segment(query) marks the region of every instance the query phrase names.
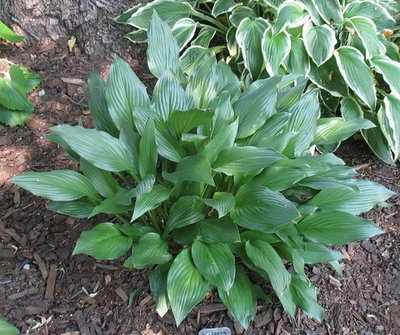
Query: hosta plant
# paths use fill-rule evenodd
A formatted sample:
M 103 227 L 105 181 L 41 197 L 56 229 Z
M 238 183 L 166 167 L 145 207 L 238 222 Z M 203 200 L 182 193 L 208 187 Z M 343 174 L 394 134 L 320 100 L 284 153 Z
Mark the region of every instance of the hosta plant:
M 7 73 L 5 78 L 0 77 L 0 122 L 10 126 L 22 125 L 32 116 L 35 106 L 27 97 L 27 94 L 39 85 L 41 78 L 39 75 L 29 72 L 26 68 L 12 65 Z M 14 32 L 1 21 L 0 22 L 0 40 L 3 39 L 8 42 L 15 43 L 23 41 L 24 37 L 18 35 Z
M 355 179 L 356 172 L 333 154 L 315 155 L 315 145 L 337 143 L 362 128 L 373 126 L 369 120 L 347 121 L 341 118 L 321 118 L 317 88 L 305 84 L 293 85 L 294 76 L 278 76 L 257 80 L 245 90 L 228 65 L 210 54 L 201 64 L 178 60 L 179 46 L 169 27 L 154 12 L 148 32 L 148 66 L 158 81 L 150 98 L 145 87 L 122 59 L 116 58 L 113 63 L 106 84 L 97 73 L 89 77 L 90 105 L 96 129 L 87 129 L 81 126 L 61 125 L 53 127 L 49 139 L 61 145 L 72 159 L 80 162 L 80 171 L 62 170 L 47 172 L 30 172 L 16 177 L 11 181 L 37 195 L 51 200 L 48 209 L 81 218 L 89 218 L 101 213 L 112 214 L 118 221 L 103 222 L 82 233 L 73 254 L 87 254 L 101 260 L 110 260 L 124 257 L 124 266 L 131 268 L 151 267 L 150 286 L 159 314 L 163 315 L 171 308 L 178 325 L 192 309 L 214 288 L 230 312 L 245 328 L 256 314 L 257 299 L 266 295 L 248 276 L 252 272 L 267 280 L 286 311 L 293 317 L 297 307 L 318 320 L 323 319 L 323 308 L 317 303 L 316 290 L 307 277 L 306 264 L 329 262 L 340 271 L 338 261 L 344 256 L 330 247 L 368 238 L 382 232 L 373 222 L 355 216 L 385 201 L 393 193 L 379 184 Z
M 378 126 L 361 132 L 365 140 L 377 156 L 389 164 L 400 158 L 400 80 L 399 47 L 391 42 L 395 21 L 386 8 L 394 9 L 395 1 L 387 1 L 382 5 L 376 0 L 281 0 L 247 1 L 223 0 L 197 1 L 157 0 L 146 4 L 140 3 L 117 18 L 117 22 L 134 26 L 139 29 L 127 35 L 134 42 L 145 42 L 152 11 L 155 10 L 171 26 L 184 58 L 200 58 L 210 48 L 220 55 L 244 81 L 253 81 L 279 74 L 296 73 L 318 86 L 322 115 L 340 115 L 347 120 L 368 119 Z M 335 150 L 338 144 L 317 148 L 322 152 Z

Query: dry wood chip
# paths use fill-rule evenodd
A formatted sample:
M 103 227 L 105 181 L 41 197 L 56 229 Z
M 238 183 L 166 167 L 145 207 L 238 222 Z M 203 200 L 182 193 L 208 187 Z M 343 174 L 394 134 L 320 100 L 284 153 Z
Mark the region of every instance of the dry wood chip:
M 337 279 L 330 275 L 329 276 L 329 283 L 332 285 L 337 287 L 341 287 L 342 286 L 341 282 Z
M 3 223 L 0 223 L 0 231 L 1 231 L 8 235 L 18 242 L 22 241 L 21 240 L 21 237 L 14 231 L 16 230 L 10 229 L 5 227 Z
M 124 302 L 128 302 L 129 299 L 126 293 L 122 288 L 118 287 L 115 291 L 115 292 Z
M 38 253 L 34 252 L 33 254 L 34 260 L 35 258 L 36 263 L 38 266 L 42 275 L 43 279 L 46 280 L 48 276 L 48 271 L 46 266 L 44 262 Z
M 76 85 L 82 86 L 85 85 L 85 81 L 81 79 L 77 78 L 70 78 L 62 77 L 61 79 L 64 83 Z
M 78 331 L 71 331 L 73 332 L 68 332 L 60 334 L 61 335 L 78 335 L 82 334 Z
M 120 268 L 112 265 L 103 264 L 99 263 L 95 263 L 95 266 L 102 269 L 114 271 L 117 270 L 121 269 Z
M 6 249 L 0 249 L 0 259 L 11 259 L 15 257 L 15 255 L 13 251 L 14 250 Z
M 106 286 L 110 284 L 112 280 L 112 277 L 110 275 L 106 275 L 104 279 L 105 280 L 105 284 Z
M 31 295 L 36 294 L 39 290 L 38 288 L 34 287 L 33 287 L 14 294 L 8 296 L 9 301 L 10 300 L 14 300 L 19 299 L 27 295 Z
M 139 306 L 143 306 L 147 304 L 152 298 L 149 294 L 148 296 L 147 296 L 139 302 Z
M 45 299 L 53 300 L 54 298 L 54 291 L 57 274 L 57 268 L 56 264 L 51 264 L 49 274 L 48 276 L 46 289 L 45 294 Z
M 212 305 L 208 305 L 200 306 L 198 310 L 200 314 L 208 314 L 221 311 L 225 311 L 227 309 L 225 305 L 221 304 L 210 304 Z

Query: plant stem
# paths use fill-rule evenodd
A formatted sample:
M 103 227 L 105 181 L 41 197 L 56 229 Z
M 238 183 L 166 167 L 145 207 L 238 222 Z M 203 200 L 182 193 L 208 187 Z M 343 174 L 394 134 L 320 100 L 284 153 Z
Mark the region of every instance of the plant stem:
M 114 215 L 122 222 L 126 224 L 130 224 L 129 223 L 122 215 L 116 214 Z
M 125 182 L 125 184 L 129 185 L 129 186 L 133 187 L 133 186 L 129 181 L 124 175 L 122 172 L 115 172 L 115 174 Z
M 140 182 L 140 179 L 138 175 L 132 170 L 129 171 L 129 172 L 133 179 L 138 183 Z
M 152 224 L 160 234 L 162 233 L 161 228 L 158 222 L 157 218 L 152 211 L 150 211 L 148 212 L 151 220 Z

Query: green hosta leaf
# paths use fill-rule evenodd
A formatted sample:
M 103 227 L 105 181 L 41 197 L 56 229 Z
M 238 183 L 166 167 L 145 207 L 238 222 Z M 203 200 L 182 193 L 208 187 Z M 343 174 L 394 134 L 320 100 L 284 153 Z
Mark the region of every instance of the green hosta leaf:
M 20 334 L 19 330 L 11 324 L 6 321 L 5 319 L 1 318 L 0 319 L 0 334 L 3 335 L 16 335 Z M 0 26 L 0 38 L 1 36 L 1 24 Z M 0 20 L 0 24 L 2 23 Z
M 380 109 L 378 113 L 378 119 L 383 133 L 390 147 L 394 154 L 394 162 L 400 157 L 400 97 L 392 95 L 387 95 L 384 100 L 384 105 Z
M 314 26 L 312 22 L 308 21 L 303 27 L 303 36 L 305 48 L 309 56 L 311 57 L 315 64 L 319 66 L 325 63 L 328 59 L 332 57 L 337 40 L 336 39 L 334 30 L 327 25 L 318 26 Z
M 367 181 L 362 180 L 358 180 L 353 183 L 360 190 L 349 190 L 348 188 L 342 187 L 332 188 L 320 191 L 312 200 L 307 203 L 327 211 L 332 210 L 336 210 L 350 213 L 356 215 L 369 210 L 375 206 L 383 202 L 393 195 L 395 194 L 381 185 Z
M 316 135 L 313 143 L 318 144 L 332 144 L 340 142 L 348 138 L 361 129 L 366 129 L 371 128 L 376 126 L 372 122 L 366 119 L 356 119 L 349 121 L 347 121 L 341 118 L 322 118 L 318 120 L 318 126 L 316 131 Z
M 127 148 L 130 154 L 132 169 L 135 173 L 138 173 L 139 169 L 138 165 L 139 153 L 139 149 L 140 135 L 134 129 L 129 126 L 126 125 L 121 128 L 119 136 L 119 139 L 122 144 L 122 146 Z
M 95 166 L 103 170 L 116 172 L 123 171 L 130 171 L 133 167 L 131 154 L 127 147 L 118 139 L 105 132 L 92 129 L 86 129 L 79 126 L 62 125 L 50 128 L 50 130 L 63 138 L 63 139 L 71 148 L 74 151 L 83 158 Z
M 182 19 L 181 19 L 175 23 L 172 29 L 172 33 L 177 42 L 178 45 L 180 49 L 181 52 L 193 38 L 195 34 L 197 26 L 197 22 L 196 22 L 189 18 L 184 18 Z
M 176 184 L 185 181 L 192 181 L 200 183 L 204 183 L 209 185 L 214 186 L 214 182 L 212 174 L 210 162 L 203 156 L 197 155 L 193 156 L 188 156 L 184 158 L 179 162 L 175 171 L 171 173 L 163 172 L 163 177 L 168 180 Z
M 309 264 L 326 263 L 333 261 L 337 261 L 344 258 L 344 256 L 341 252 L 334 250 L 328 248 L 321 244 L 310 242 L 306 242 L 304 245 L 304 251 L 303 255 L 305 264 Z
M 350 88 L 354 90 L 361 99 L 373 110 L 374 110 L 376 102 L 376 92 L 373 78 L 368 66 L 365 64 L 363 56 L 360 51 L 352 47 L 344 46 L 337 49 L 334 53 L 340 71 L 343 77 Z
M 168 296 L 175 319 L 178 326 L 190 311 L 195 306 L 203 299 L 210 289 L 209 285 L 203 278 L 200 273 L 194 265 L 192 261 L 189 249 L 183 249 L 176 257 L 168 273 L 167 286 Z
M 93 210 L 90 215 L 91 218 L 96 215 L 101 213 L 114 214 L 118 214 L 127 212 L 132 210 L 131 201 L 132 195 L 128 190 L 122 189 L 115 194 L 115 195 L 104 200 L 97 206 Z
M 163 121 L 157 119 L 154 121 L 155 125 L 155 138 L 159 155 L 167 159 L 175 162 L 179 162 L 186 154 L 184 150 L 179 142 L 177 137 L 166 125 Z
M 268 22 L 262 18 L 252 19 L 246 16 L 240 23 L 237 29 L 236 36 L 236 40 L 238 44 L 241 49 L 244 61 L 245 66 L 248 70 L 252 76 L 253 80 L 257 79 L 262 71 L 263 63 L 263 56 L 260 48 L 262 39 L 264 32 L 269 26 Z
M 238 138 L 245 138 L 255 133 L 275 111 L 275 105 L 277 97 L 277 90 L 278 86 L 281 81 L 280 77 L 276 76 L 266 80 L 260 80 L 253 84 L 245 91 L 234 105 L 235 114 L 239 117 L 239 121 Z
M 348 213 L 339 211 L 328 211 L 330 212 L 321 211 L 310 215 L 298 223 L 297 228 L 305 237 L 314 242 L 330 245 L 341 245 L 369 238 L 377 234 L 381 234 L 382 230 L 372 222 L 368 220 L 360 218 Z
M 152 17 L 148 33 L 147 63 L 151 73 L 159 79 L 167 69 L 178 75 L 180 68 L 179 63 L 179 49 L 178 44 L 172 33 L 171 29 L 166 22 L 162 21 L 156 11 L 155 11 Z
M 89 99 L 89 109 L 90 109 L 94 124 L 97 130 L 101 130 L 109 133 L 115 136 L 118 132 L 113 122 L 109 113 L 107 103 L 106 96 L 106 92 L 107 86 L 98 72 L 92 72 L 89 77 L 88 81 Z
M 144 43 L 148 41 L 148 38 L 147 31 L 143 29 L 139 29 L 139 30 L 134 31 L 127 34 L 124 37 L 128 38 L 131 42 L 136 43 Z
M 249 185 L 250 186 L 242 186 L 236 195 L 236 206 L 230 214 L 233 220 L 237 225 L 254 230 L 258 230 L 269 233 L 276 232 L 289 225 L 291 221 L 299 218 L 299 214 L 294 204 L 288 200 L 280 193 L 272 191 L 265 187 Z
M 106 91 L 106 97 L 108 110 L 113 121 L 117 128 L 120 129 L 125 125 L 134 126 L 133 115 L 134 107 L 149 106 L 149 99 L 144 85 L 140 81 L 127 63 L 119 57 L 115 57 L 112 64 L 109 74 Z
M 159 264 L 164 264 L 168 262 L 173 256 L 168 252 L 168 246 L 167 242 L 162 239 L 159 234 L 151 232 L 145 234 L 140 238 L 139 242 L 132 247 L 132 255 L 125 261 L 124 266 L 131 268 L 143 268 L 150 265 Z
M 249 146 L 243 147 L 232 147 L 225 149 L 219 154 L 217 159 L 213 164 L 213 170 L 215 171 L 224 173 L 228 175 L 249 175 L 256 174 L 263 169 L 284 157 L 279 153 L 268 148 L 261 148 Z
M 89 230 L 82 233 L 79 238 L 73 252 L 73 255 L 80 254 L 86 254 L 100 260 L 111 260 L 116 259 L 124 255 L 132 246 L 132 239 L 123 235 L 114 223 L 107 222 L 105 223 L 101 223 Z
M 377 55 L 381 55 L 385 54 L 386 50 L 385 46 L 378 37 L 375 24 L 370 18 L 357 16 L 346 20 L 344 23 L 347 26 L 349 26 L 355 30 L 357 34 L 361 39 L 366 51 L 366 58 L 369 59 Z
M 28 112 L 33 112 L 35 106 L 32 102 L 27 99 L 25 91 L 23 86 L 19 86 L 16 82 L 2 78 L 0 78 L 0 97 L 1 105 L 8 109 Z
M 216 17 L 223 14 L 231 12 L 234 8 L 240 5 L 240 3 L 238 3 L 233 0 L 216 0 L 212 10 L 212 14 L 215 18 Z
M 151 191 L 153 188 L 155 181 L 155 177 L 150 175 L 145 179 L 139 182 L 135 188 L 129 191 L 130 195 L 133 197 L 137 197 L 142 194 L 151 192 Z
M 364 115 L 362 108 L 354 98 L 350 97 L 346 98 L 341 99 L 341 113 L 343 117 L 346 121 L 350 121 L 359 119 L 363 118 L 363 113 Z
M 233 11 L 229 17 L 229 20 L 232 25 L 236 28 L 240 25 L 241 21 L 245 19 L 245 18 L 254 19 L 257 17 L 254 11 L 250 8 L 246 6 L 237 6 Z
M 0 39 L 3 39 L 9 42 L 16 43 L 18 43 L 24 41 L 25 37 L 17 35 L 14 31 L 9 28 L 4 22 L 0 21 Z
M 317 295 L 316 288 L 308 281 L 306 277 L 294 274 L 292 278 L 290 289 L 293 300 L 296 305 L 303 310 L 306 314 L 320 322 L 324 319 L 324 310 L 317 302 Z
M 13 127 L 22 125 L 33 116 L 33 112 L 19 111 L 13 111 L 9 109 L 4 108 L 0 105 L 0 122 L 7 125 L 8 126 Z
M 171 191 L 164 187 L 160 185 L 156 185 L 150 192 L 139 195 L 136 200 L 134 208 L 134 212 L 131 221 L 133 221 L 140 217 L 147 212 L 156 208 L 169 197 Z
M 303 74 L 305 75 L 309 73 L 310 69 L 310 63 L 309 58 L 307 52 L 305 48 L 303 39 L 299 38 L 295 36 L 291 36 L 291 49 L 289 55 L 288 63 L 291 70 L 295 73 Z
M 234 317 L 244 328 L 248 328 L 251 322 L 256 315 L 256 311 L 257 303 L 253 284 L 248 277 L 242 267 L 237 266 L 235 280 L 233 285 L 228 294 L 222 289 L 218 289 L 219 296 L 229 311 Z
M 161 116 L 164 121 L 168 120 L 171 113 L 176 110 L 187 110 L 188 106 L 188 99 L 184 90 L 180 84 L 179 80 L 170 70 L 166 70 L 162 75 L 158 81 L 154 89 L 153 95 L 153 99 L 155 107 L 155 111 Z
M 334 23 L 339 23 L 343 21 L 343 17 L 341 7 L 339 1 L 340 0 L 332 0 L 328 1 L 324 0 L 312 0 L 312 2 L 320 15 L 324 20 L 325 22 L 329 24 L 333 22 Z
M 273 191 L 282 191 L 290 188 L 308 175 L 300 169 L 288 166 L 271 166 L 264 171 L 258 176 L 255 179 L 255 183 L 263 186 L 267 187 Z
M 235 198 L 231 193 L 223 192 L 215 192 L 213 198 L 211 199 L 201 199 L 206 205 L 211 207 L 217 210 L 219 217 L 220 218 L 225 216 L 226 215 L 234 208 L 235 204 Z
M 196 226 L 197 226 L 199 231 L 197 236 L 200 241 L 207 243 L 235 243 L 240 242 L 240 238 L 238 228 L 231 220 L 226 217 L 220 219 L 210 219 L 199 222 Z
M 216 243 L 210 244 L 206 244 L 199 241 L 195 240 L 191 248 L 193 261 L 197 268 L 205 279 L 211 284 L 227 292 L 228 294 L 234 282 L 236 269 L 235 264 L 235 258 L 231 250 L 227 244 Z
M 154 299 L 156 303 L 156 309 L 159 315 L 162 317 L 166 314 L 170 306 L 168 298 L 167 287 L 167 280 L 168 272 L 170 268 L 171 264 L 167 263 L 158 266 L 150 273 L 149 278 L 149 283 L 151 292 Z
M 400 95 L 400 83 L 399 79 L 400 73 L 400 63 L 393 60 L 386 56 L 382 55 L 373 57 L 370 61 L 375 70 L 381 74 L 386 82 L 388 83 L 392 91 L 399 95 Z
M 309 16 L 305 9 L 306 9 L 304 5 L 300 2 L 286 2 L 281 5 L 278 10 L 277 19 L 274 25 L 274 34 L 278 34 L 282 32 L 286 27 L 293 28 L 297 27 L 301 25 L 306 21 Z
M 183 196 L 176 201 L 171 207 L 166 225 L 165 231 L 168 233 L 174 229 L 184 227 L 193 224 L 202 220 L 205 218 L 204 207 L 202 203 L 197 196 Z
M 172 26 L 181 19 L 189 17 L 193 13 L 193 9 L 189 3 L 185 2 L 175 1 L 155 1 L 148 4 L 140 8 L 129 16 L 131 17 L 125 22 L 138 28 L 148 29 L 150 25 L 151 19 L 155 10 L 161 19 L 161 20 Z
M 327 91 L 331 94 L 336 97 L 342 97 L 348 95 L 348 86 L 342 76 L 339 69 L 335 58 L 331 57 L 330 59 L 320 66 L 318 66 L 312 62 L 311 65 L 311 69 L 309 73 L 309 77 L 312 82 L 319 87 Z
M 361 17 L 365 17 L 370 19 L 377 25 L 378 31 L 382 31 L 384 29 L 393 29 L 396 22 L 386 9 L 378 3 L 367 1 L 352 1 L 346 8 L 344 14 L 345 18 L 351 18 L 356 16 Z
M 74 201 L 53 201 L 48 204 L 47 207 L 49 210 L 74 217 L 81 218 L 89 218 L 92 212 L 96 205 L 96 204 L 88 201 L 82 200 L 76 200 Z
M 157 153 L 157 147 L 155 137 L 155 130 L 154 123 L 151 119 L 147 124 L 147 125 L 143 133 L 139 143 L 139 159 L 138 163 L 139 171 L 141 178 L 145 178 L 148 175 L 156 175 L 156 167 L 158 154 Z
M 211 41 L 214 37 L 216 33 L 216 29 L 210 26 L 206 26 L 201 29 L 196 38 L 192 41 L 191 45 L 195 45 L 200 46 L 206 48 L 208 48 Z
M 283 263 L 281 258 L 275 250 L 270 244 L 264 241 L 260 240 L 255 240 L 251 241 L 246 241 L 246 253 L 249 258 L 254 264 L 254 265 L 263 270 L 267 273 L 272 286 L 278 297 L 282 295 L 284 291 L 289 285 L 291 278 L 289 273 L 286 269 Z
M 172 112 L 167 123 L 177 134 L 187 133 L 188 131 L 201 125 L 209 124 L 212 120 L 214 112 L 210 110 L 191 109 L 186 111 L 182 111 L 176 110 Z
M 11 179 L 10 181 L 26 189 L 35 195 L 56 201 L 67 201 L 79 199 L 86 196 L 92 200 L 99 200 L 97 193 L 88 179 L 80 173 L 70 170 L 55 170 L 48 172 L 29 172 Z
M 290 52 L 291 46 L 291 42 L 289 34 L 285 30 L 275 35 L 272 28 L 268 28 L 265 32 L 262 39 L 262 52 L 267 71 L 271 77 L 279 73 L 279 68 L 281 64 L 285 61 Z
M 97 168 L 85 160 L 81 158 L 80 165 L 83 173 L 91 182 L 96 191 L 104 197 L 110 197 L 114 195 L 119 189 L 119 185 L 112 176 L 110 172 Z
M 129 223 L 124 223 L 126 224 L 118 225 L 117 227 L 123 234 L 124 235 L 130 237 L 135 242 L 139 241 L 140 238 L 145 234 L 150 232 L 154 232 L 154 228 L 151 227 L 147 225 L 144 225 L 140 223 L 131 224 Z

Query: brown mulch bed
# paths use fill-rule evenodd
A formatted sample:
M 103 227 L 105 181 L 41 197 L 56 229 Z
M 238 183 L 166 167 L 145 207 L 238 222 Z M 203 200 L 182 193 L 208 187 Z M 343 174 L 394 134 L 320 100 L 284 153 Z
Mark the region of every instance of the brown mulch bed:
M 78 50 L 69 53 L 65 40 L 57 44 L 25 49 L 6 50 L 7 58 L 40 73 L 44 82 L 31 96 L 38 106 L 34 117 L 24 127 L 0 128 L 0 315 L 15 324 L 25 334 L 96 334 L 173 335 L 196 334 L 200 329 L 221 326 L 231 327 L 233 334 L 303 334 L 336 334 L 393 335 L 400 334 L 400 254 L 399 213 L 400 199 L 398 194 L 391 199 L 392 207 L 372 209 L 365 217 L 375 220 L 386 232 L 370 240 L 340 248 L 348 258 L 343 261 L 344 274 L 341 278 L 327 264 L 308 267 L 311 280 L 318 288 L 320 302 L 326 309 L 326 318 L 321 324 L 301 314 L 294 320 L 289 319 L 275 299 L 270 303 L 259 301 L 258 313 L 255 320 L 246 332 L 234 321 L 220 303 L 217 296 L 211 296 L 192 312 L 177 330 L 170 312 L 161 320 L 154 309 L 154 303 L 150 296 L 147 280 L 148 271 L 123 269 L 122 261 L 100 262 L 82 255 L 71 257 L 74 244 L 80 233 L 102 220 L 96 217 L 92 220 L 79 220 L 50 212 L 45 208 L 46 202 L 10 184 L 7 179 L 28 170 L 43 171 L 72 167 L 57 146 L 43 139 L 51 126 L 64 123 L 76 124 L 80 118 L 85 125 L 90 125 L 90 116 L 87 105 L 87 89 L 85 85 L 72 84 L 68 78 L 85 80 L 94 68 L 104 75 L 109 67 L 111 58 L 85 55 Z M 361 178 L 376 181 L 398 193 L 400 189 L 400 169 L 395 166 L 388 166 L 375 159 L 363 142 L 345 143 L 338 153 L 350 166 L 359 166 Z M 123 56 L 145 82 L 152 82 L 145 65 L 145 49 L 127 44 Z M 136 288 L 140 290 L 129 305 L 129 296 Z

